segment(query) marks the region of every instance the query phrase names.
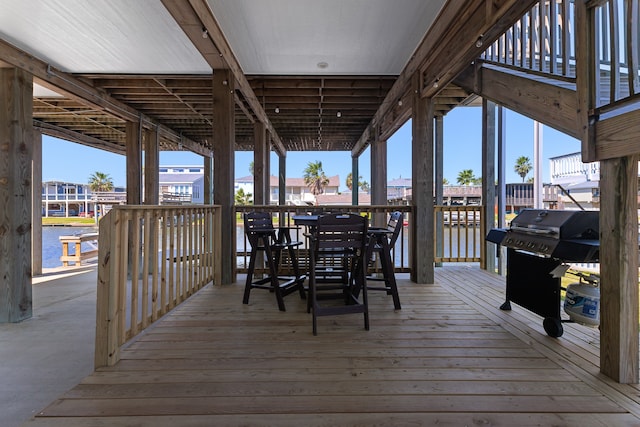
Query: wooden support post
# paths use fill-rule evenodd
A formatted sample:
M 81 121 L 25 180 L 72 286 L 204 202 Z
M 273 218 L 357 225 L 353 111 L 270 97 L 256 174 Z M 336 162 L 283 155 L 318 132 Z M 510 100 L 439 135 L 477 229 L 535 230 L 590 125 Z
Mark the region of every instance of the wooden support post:
M 204 190 L 203 200 L 205 205 L 209 205 L 213 204 L 213 161 L 212 157 L 204 157 L 203 164 L 204 162 L 204 186 L 203 184 Z
M 254 124 L 254 156 L 253 175 L 254 179 L 253 202 L 254 205 L 263 205 L 267 204 L 266 196 L 268 193 L 268 187 L 269 183 L 265 181 L 265 168 L 267 160 L 267 147 L 266 128 L 263 122 L 256 121 Z
M 17 68 L 0 68 L 0 261 L 0 323 L 18 322 L 32 317 L 31 250 L 32 186 L 32 140 L 33 136 L 32 117 L 32 75 Z M 37 189 L 41 188 L 39 183 Z
M 416 73 L 413 78 L 412 83 L 413 102 L 412 107 L 412 183 L 413 215 L 410 222 L 411 226 L 411 281 L 418 283 L 434 283 L 434 249 L 433 238 L 434 224 L 433 169 L 433 149 L 434 103 L 432 98 L 421 98 L 420 93 L 421 84 L 420 73 Z
M 435 172 L 435 205 L 443 205 L 443 182 L 444 178 L 443 171 L 444 147 L 444 134 L 443 116 L 437 116 L 435 119 L 435 145 L 434 152 L 435 160 L 434 164 Z M 438 258 L 444 256 L 444 232 L 443 228 L 442 212 L 436 212 L 435 231 L 435 253 Z M 439 267 L 443 264 L 439 262 L 435 265 Z
M 42 133 L 34 130 L 33 134 L 32 171 L 32 181 L 33 185 L 32 192 L 32 232 L 32 276 L 42 275 Z
M 221 267 L 220 276 L 223 284 L 230 284 L 235 282 L 236 256 L 235 240 L 236 224 L 234 204 L 234 146 L 235 142 L 234 103 L 234 94 L 235 80 L 229 69 L 215 69 L 213 76 L 213 123 L 214 157 L 214 203 L 221 206 L 221 236 L 222 246 L 218 257 L 221 261 Z
M 278 195 L 279 193 L 279 205 L 286 205 L 286 155 L 279 155 L 278 160 L 279 158 L 279 171 L 278 175 L 279 179 L 278 180 L 279 190 Z
M 593 9 L 589 10 L 586 2 L 579 1 L 575 3 L 576 47 L 576 84 L 577 106 L 577 135 L 581 141 L 582 161 L 587 162 L 596 161 L 595 126 L 595 119 L 590 112 L 595 103 L 594 98 L 598 94 L 595 83 L 595 62 L 593 58 L 595 54 L 594 44 L 595 36 Z
M 144 148 L 144 204 L 149 205 L 157 205 L 160 203 L 159 192 L 159 135 L 158 130 L 154 128 L 154 129 L 145 131 Z
M 126 122 L 126 176 L 127 204 L 133 205 L 137 205 L 141 204 L 142 162 L 142 148 L 139 122 Z
M 498 168 L 497 166 L 498 175 L 497 179 L 498 185 L 498 192 L 497 196 L 498 202 L 498 215 L 497 226 L 501 228 L 506 228 L 506 117 L 505 110 L 502 106 L 498 106 L 498 117 L 497 121 L 498 125 L 497 153 Z M 506 275 L 506 257 L 507 249 L 501 245 L 495 250 L 498 251 L 498 273 L 501 275 Z
M 387 194 L 387 141 L 376 136 L 375 140 L 371 145 L 370 156 L 371 154 L 371 205 L 387 205 L 388 201 Z M 373 215 L 373 225 L 377 227 L 382 227 L 386 225 L 386 215 L 381 213 L 377 213 Z M 352 176 L 352 181 L 357 182 L 359 178 L 358 176 Z
M 264 170 L 263 170 L 265 186 L 265 204 L 267 205 L 271 204 L 271 156 L 270 158 L 271 150 L 271 134 L 268 132 L 266 132 L 266 138 L 265 157 Z
M 356 156 L 352 156 L 352 205 L 357 206 L 359 203 L 359 183 L 357 177 L 359 177 L 359 164 L 358 159 L 360 158 Z
M 482 109 L 482 189 L 483 211 L 483 220 L 485 224 L 485 231 L 495 227 L 495 164 L 496 142 L 496 104 L 483 98 Z M 481 246 L 484 250 L 484 257 L 481 253 L 481 268 L 494 272 L 496 264 L 496 244 L 483 240 Z
M 639 302 L 638 281 L 638 229 L 637 202 L 638 186 L 637 182 L 639 155 L 634 155 L 621 158 L 600 161 L 600 187 L 601 197 L 600 220 L 600 272 L 601 276 L 600 369 L 602 373 L 621 383 L 639 383 L 639 347 L 638 306 Z

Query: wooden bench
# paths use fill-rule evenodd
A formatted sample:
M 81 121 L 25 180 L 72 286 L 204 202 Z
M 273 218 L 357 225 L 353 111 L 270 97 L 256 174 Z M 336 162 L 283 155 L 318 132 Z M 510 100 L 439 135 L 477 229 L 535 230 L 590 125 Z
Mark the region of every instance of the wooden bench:
M 69 266 L 69 262 L 73 262 L 76 266 L 89 259 L 96 258 L 98 255 L 98 249 L 96 248 L 82 253 L 81 243 L 86 242 L 98 242 L 98 233 L 86 233 L 86 234 L 71 236 L 60 236 L 59 239 L 62 244 L 62 255 L 60 259 L 65 267 Z M 69 245 L 74 245 L 75 249 L 75 254 L 69 255 Z

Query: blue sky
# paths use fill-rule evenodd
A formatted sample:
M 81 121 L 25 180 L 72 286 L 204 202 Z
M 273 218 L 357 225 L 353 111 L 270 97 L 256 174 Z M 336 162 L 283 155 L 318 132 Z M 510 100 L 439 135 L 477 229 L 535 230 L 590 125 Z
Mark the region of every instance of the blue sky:
M 43 181 L 57 180 L 84 184 L 95 171 L 109 174 L 117 186 L 126 186 L 125 157 L 50 137 L 43 136 Z M 459 172 L 465 169 L 472 169 L 476 176 L 481 176 L 481 107 L 458 107 L 444 117 L 444 176 L 454 185 Z M 515 160 L 521 156 L 528 156 L 533 164 L 533 120 L 507 110 L 506 121 L 506 161 L 507 183 L 523 181 L 514 171 Z M 346 188 L 345 181 L 347 174 L 351 172 L 351 157 L 349 152 L 288 152 L 287 157 L 287 177 L 302 177 L 303 171 L 309 162 L 320 161 L 327 176 L 339 175 L 342 189 Z M 388 162 L 387 180 L 403 177 L 411 178 L 411 123 L 409 122 L 389 139 L 387 148 Z M 548 158 L 580 151 L 580 141 L 544 125 L 542 134 L 543 148 L 542 175 L 544 182 L 550 182 Z M 160 152 L 160 165 L 202 165 L 203 157 L 187 152 Z M 235 177 L 249 176 L 249 164 L 254 156 L 249 152 L 236 152 Z M 370 153 L 368 148 L 359 159 L 359 174 L 370 184 Z M 271 174 L 278 175 L 278 160 L 276 154 L 271 155 Z

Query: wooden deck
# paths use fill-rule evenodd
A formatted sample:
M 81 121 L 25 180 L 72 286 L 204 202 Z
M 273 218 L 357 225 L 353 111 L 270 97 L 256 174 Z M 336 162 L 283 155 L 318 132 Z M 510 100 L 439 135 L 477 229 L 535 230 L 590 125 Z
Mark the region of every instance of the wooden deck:
M 394 312 L 391 298 L 379 292 L 371 292 L 371 331 L 364 331 L 362 315 L 319 318 L 319 336 L 311 334 L 311 317 L 296 294 L 286 297 L 287 312 L 279 312 L 273 294 L 254 289 L 249 306 L 241 303 L 243 286 L 207 287 L 142 334 L 122 352 L 122 359 L 115 367 L 98 370 L 38 414 L 27 426 L 272 426 L 371 426 L 428 425 L 451 426 L 640 426 L 640 398 L 637 386 L 617 384 L 598 374 L 598 330 L 566 323 L 564 336 L 556 340 L 545 335 L 540 318 L 514 305 L 512 312 L 502 312 L 497 308 L 503 301 L 503 279 L 470 266 L 437 268 L 435 285 L 415 285 L 404 279 L 399 282 L 403 310 Z

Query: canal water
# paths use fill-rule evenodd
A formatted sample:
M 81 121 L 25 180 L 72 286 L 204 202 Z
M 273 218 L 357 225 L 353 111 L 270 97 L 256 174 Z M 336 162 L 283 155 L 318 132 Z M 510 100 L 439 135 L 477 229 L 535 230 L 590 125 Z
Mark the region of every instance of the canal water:
M 59 226 L 44 226 L 42 229 L 42 252 L 43 268 L 53 268 L 62 266 L 62 262 L 60 260 L 62 253 L 62 245 L 59 239 L 60 236 L 70 236 L 89 233 L 95 233 L 98 231 L 97 227 Z M 90 243 L 82 243 L 82 251 L 87 251 L 93 248 Z

